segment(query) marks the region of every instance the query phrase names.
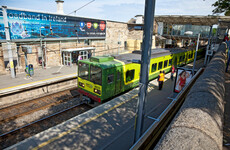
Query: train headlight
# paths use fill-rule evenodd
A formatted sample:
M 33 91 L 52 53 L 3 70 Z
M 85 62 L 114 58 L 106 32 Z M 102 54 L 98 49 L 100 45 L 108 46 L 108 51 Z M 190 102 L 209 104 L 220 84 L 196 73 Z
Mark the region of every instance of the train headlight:
M 97 89 L 94 89 L 94 92 L 100 95 L 101 93 L 101 91 Z
M 79 86 L 83 87 L 84 88 L 85 87 L 84 83 L 79 82 Z

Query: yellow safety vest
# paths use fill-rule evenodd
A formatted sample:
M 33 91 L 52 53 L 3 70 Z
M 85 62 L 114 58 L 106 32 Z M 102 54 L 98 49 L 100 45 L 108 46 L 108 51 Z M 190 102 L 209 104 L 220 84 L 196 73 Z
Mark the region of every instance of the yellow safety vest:
M 160 73 L 160 76 L 159 81 L 164 81 L 164 73 Z

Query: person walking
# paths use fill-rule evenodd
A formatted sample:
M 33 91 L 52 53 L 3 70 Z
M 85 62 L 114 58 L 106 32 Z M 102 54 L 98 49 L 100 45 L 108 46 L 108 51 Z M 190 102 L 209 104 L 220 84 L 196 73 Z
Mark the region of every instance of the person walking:
M 173 80 L 173 76 L 175 72 L 175 68 L 173 64 L 171 72 L 171 80 Z
M 163 86 L 164 78 L 165 75 L 163 71 L 160 71 L 160 73 L 158 77 L 159 86 L 159 90 L 161 90 Z

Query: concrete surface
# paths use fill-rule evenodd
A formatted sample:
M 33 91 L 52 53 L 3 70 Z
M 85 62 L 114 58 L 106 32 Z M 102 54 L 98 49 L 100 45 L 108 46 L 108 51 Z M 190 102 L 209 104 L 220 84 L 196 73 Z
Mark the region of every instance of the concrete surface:
M 25 149 L 70 149 L 85 149 L 83 150 L 102 149 L 114 150 L 123 149 L 129 149 L 133 145 L 134 135 L 134 122 L 136 110 L 137 101 L 138 97 L 138 88 L 136 88 L 123 95 L 93 109 L 87 112 L 75 117 L 61 124 L 56 126 L 36 135 L 8 148 L 9 149 L 18 149 L 16 150 Z M 167 98 L 172 95 L 174 81 L 170 81 L 170 73 L 166 75 L 166 80 L 163 87 L 162 91 L 158 91 L 158 82 L 155 80 L 149 83 L 147 99 L 145 106 L 144 131 L 155 121 L 146 116 L 157 118 L 161 114 L 171 101 L 172 100 Z M 196 66 L 199 67 L 203 65 L 203 61 L 197 61 L 201 64 Z
M 157 150 L 168 150 L 173 149 L 182 150 L 186 149 L 197 150 L 197 149 L 212 150 L 222 149 L 223 139 L 223 127 L 224 105 L 225 83 L 225 62 L 226 56 L 224 52 L 226 50 L 225 45 L 221 45 L 219 49 L 220 50 L 213 58 L 206 68 L 204 72 L 194 85 L 188 95 L 182 107 L 167 130 L 164 134 L 159 142 L 155 148 Z
M 77 73 L 77 69 L 76 65 L 71 66 L 73 67 L 67 66 L 61 66 L 49 67 L 45 69 L 40 69 L 34 70 L 34 75 L 30 78 L 26 78 L 26 73 L 24 72 L 21 73 L 16 75 L 16 78 L 11 78 L 11 75 L 0 75 L 0 91 L 6 88 L 13 87 L 20 85 L 24 85 L 28 83 L 34 82 L 51 78 L 55 78 L 61 76 L 70 74 Z

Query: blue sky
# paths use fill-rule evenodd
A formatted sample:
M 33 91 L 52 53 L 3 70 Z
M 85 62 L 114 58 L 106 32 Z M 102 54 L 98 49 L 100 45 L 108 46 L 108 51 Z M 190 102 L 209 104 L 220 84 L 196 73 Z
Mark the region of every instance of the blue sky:
M 81 17 L 85 17 L 110 20 L 125 22 L 134 17 L 135 15 L 144 14 L 144 8 L 145 0 L 95 0 L 94 2 L 83 8 L 77 12 L 77 16 Z M 212 10 L 215 8 L 211 6 L 216 0 L 160 0 L 156 0 L 156 4 L 155 15 L 212 15 Z M 9 7 L 12 7 L 25 9 L 42 11 L 49 12 L 56 12 L 56 4 L 55 0 L 0 0 L 0 5 L 5 5 Z M 64 13 L 67 14 L 79 8 L 92 0 L 64 0 Z

